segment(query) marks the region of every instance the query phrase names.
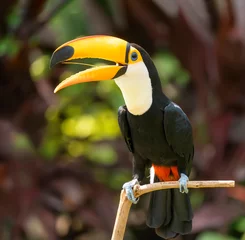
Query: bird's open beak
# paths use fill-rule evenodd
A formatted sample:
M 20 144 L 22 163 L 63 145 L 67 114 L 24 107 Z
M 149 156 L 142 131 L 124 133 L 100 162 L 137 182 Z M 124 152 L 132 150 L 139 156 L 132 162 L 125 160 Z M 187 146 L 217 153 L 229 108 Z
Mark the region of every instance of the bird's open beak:
M 50 66 L 52 67 L 58 63 L 66 62 L 72 60 L 76 59 L 93 58 L 107 60 L 115 63 L 115 65 L 97 66 L 75 74 L 66 79 L 62 82 L 55 88 L 54 93 L 64 88 L 78 83 L 95 81 L 108 80 L 116 78 L 122 75 L 126 72 L 127 68 L 127 63 L 128 55 L 130 47 L 129 43 L 119 38 L 108 36 L 92 36 L 90 37 L 84 37 L 73 40 L 66 43 L 57 48 L 54 52 L 51 58 Z

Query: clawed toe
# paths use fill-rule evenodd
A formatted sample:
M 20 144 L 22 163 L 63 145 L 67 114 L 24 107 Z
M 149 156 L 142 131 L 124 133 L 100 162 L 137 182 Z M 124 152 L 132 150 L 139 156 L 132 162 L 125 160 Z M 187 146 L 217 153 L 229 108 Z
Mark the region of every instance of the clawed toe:
M 185 174 L 181 173 L 181 176 L 179 180 L 180 185 L 179 188 L 181 193 L 188 193 L 187 183 L 189 180 L 189 179 Z
M 133 189 L 136 184 L 138 184 L 138 180 L 137 179 L 133 179 L 132 181 L 127 182 L 123 185 L 123 189 L 127 192 L 126 193 L 128 200 L 135 204 L 139 201 L 139 198 L 135 198 Z

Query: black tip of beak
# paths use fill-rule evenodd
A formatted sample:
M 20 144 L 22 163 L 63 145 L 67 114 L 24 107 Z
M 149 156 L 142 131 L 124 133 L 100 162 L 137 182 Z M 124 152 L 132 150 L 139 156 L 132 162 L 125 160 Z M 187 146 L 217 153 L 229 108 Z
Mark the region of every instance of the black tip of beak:
M 74 55 L 74 48 L 70 46 L 65 46 L 61 48 L 54 52 L 51 58 L 50 63 L 50 68 L 51 68 L 55 65 L 66 60 L 70 58 Z

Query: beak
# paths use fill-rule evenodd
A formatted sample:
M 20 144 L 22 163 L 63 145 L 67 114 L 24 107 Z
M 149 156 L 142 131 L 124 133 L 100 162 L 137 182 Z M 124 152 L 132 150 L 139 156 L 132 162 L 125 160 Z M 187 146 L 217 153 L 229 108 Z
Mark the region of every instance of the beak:
M 78 73 L 73 75 L 66 79 L 62 82 L 55 88 L 54 93 L 66 87 L 76 84 L 86 82 L 106 80 L 114 79 L 126 73 L 128 61 L 128 56 L 130 48 L 130 44 L 124 40 L 115 37 L 107 36 L 92 36 L 90 37 L 85 37 L 76 39 L 68 42 L 62 45 L 55 50 L 51 58 L 50 68 L 59 63 L 65 62 L 76 59 L 93 58 L 107 60 L 115 63 L 115 65 L 97 66 Z

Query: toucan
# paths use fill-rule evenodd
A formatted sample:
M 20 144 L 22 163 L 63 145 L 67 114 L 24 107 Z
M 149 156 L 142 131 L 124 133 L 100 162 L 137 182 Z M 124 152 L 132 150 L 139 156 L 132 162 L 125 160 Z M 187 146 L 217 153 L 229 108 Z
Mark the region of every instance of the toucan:
M 50 66 L 52 67 L 59 63 L 68 63 L 73 60 L 91 58 L 102 59 L 114 64 L 93 67 L 75 74 L 63 81 L 55 88 L 55 92 L 72 85 L 85 82 L 109 80 L 114 80 L 117 85 L 120 89 L 126 105 L 118 107 L 118 120 L 121 132 L 129 150 L 133 156 L 132 164 L 133 166 L 133 177 L 131 181 L 125 183 L 123 186 L 130 201 L 136 204 L 138 200 L 134 195 L 133 188 L 135 184 L 141 183 L 145 176 L 146 169 L 150 167 L 150 182 L 169 181 L 179 181 L 179 189 L 160 190 L 151 193 L 150 201 L 147 216 L 146 223 L 150 228 L 154 228 L 157 234 L 164 239 L 169 239 L 181 235 L 187 234 L 191 232 L 193 214 L 188 192 L 187 184 L 191 170 L 194 153 L 194 149 L 192 133 L 192 128 L 189 119 L 180 107 L 169 99 L 163 92 L 158 72 L 150 56 L 143 48 L 138 45 L 113 36 L 99 35 L 78 38 L 65 43 L 56 49 L 51 57 Z

